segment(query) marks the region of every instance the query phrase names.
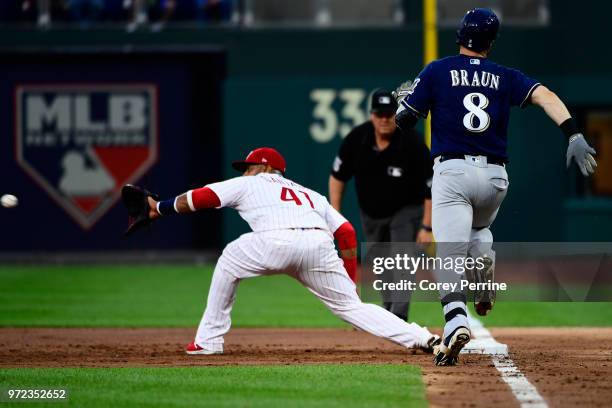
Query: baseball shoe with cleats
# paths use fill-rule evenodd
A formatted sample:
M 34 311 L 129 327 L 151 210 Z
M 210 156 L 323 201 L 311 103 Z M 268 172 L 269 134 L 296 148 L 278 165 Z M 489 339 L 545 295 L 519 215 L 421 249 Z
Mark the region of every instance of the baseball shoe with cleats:
M 432 335 L 429 339 L 426 344 L 421 346 L 420 350 L 424 352 L 424 353 L 431 354 L 434 352 L 434 348 L 439 345 L 441 344 L 442 340 L 440 336 L 438 335 Z
M 438 366 L 449 366 L 456 365 L 458 360 L 458 355 L 463 348 L 470 340 L 471 335 L 469 329 L 465 327 L 458 327 L 449 337 L 450 339 L 447 344 L 441 343 L 434 347 L 434 363 Z
M 185 352 L 190 355 L 205 355 L 222 354 L 223 352 L 222 347 L 220 348 L 217 347 L 213 348 L 204 348 L 200 346 L 194 342 L 192 342 L 186 346 Z
M 483 289 L 484 290 L 478 289 L 474 291 L 474 307 L 477 314 L 481 316 L 486 316 L 492 309 L 495 303 L 496 291 L 493 289 L 489 290 Z M 474 283 L 494 283 L 494 264 L 492 259 L 487 256 L 483 256 L 482 259 L 484 265 L 483 268 L 474 268 Z

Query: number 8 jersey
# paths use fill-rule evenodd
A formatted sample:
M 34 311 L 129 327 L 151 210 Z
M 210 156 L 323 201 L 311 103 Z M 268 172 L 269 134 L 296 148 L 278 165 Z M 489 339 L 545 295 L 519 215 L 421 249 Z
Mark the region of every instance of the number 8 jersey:
M 220 201 L 220 207 L 228 207 L 236 209 L 240 215 L 249 225 L 254 232 L 299 228 L 316 228 L 328 231 L 333 234 L 339 226 L 346 222 L 345 218 L 332 207 L 324 196 L 312 190 L 302 186 L 278 174 L 266 173 L 261 173 L 253 176 L 243 176 L 212 184 L 206 186 L 216 193 Z
M 433 157 L 448 154 L 484 155 L 507 160 L 507 130 L 511 106 L 524 107 L 529 104 L 531 93 L 540 84 L 519 71 L 496 64 L 485 58 L 479 58 L 460 54 L 431 62 L 416 78 L 408 94 L 401 102 L 400 109 L 410 109 L 423 118 L 431 111 L 432 138 L 431 145 L 431 153 Z

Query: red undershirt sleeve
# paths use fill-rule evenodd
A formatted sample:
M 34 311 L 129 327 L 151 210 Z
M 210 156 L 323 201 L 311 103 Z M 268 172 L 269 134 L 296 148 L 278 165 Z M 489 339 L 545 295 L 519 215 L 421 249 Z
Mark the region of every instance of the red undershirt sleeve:
M 353 249 L 357 247 L 357 242 L 356 233 L 352 225 L 347 221 L 340 226 L 334 233 L 334 237 L 338 243 L 338 247 L 340 250 Z M 356 255 L 352 257 L 343 257 L 344 266 L 349 276 L 353 282 L 356 282 L 357 274 L 357 260 Z
M 188 205 L 192 211 L 196 211 L 201 209 L 210 208 L 217 208 L 221 206 L 221 202 L 218 196 L 214 191 L 207 187 L 203 187 L 198 189 L 190 190 L 187 194 Z

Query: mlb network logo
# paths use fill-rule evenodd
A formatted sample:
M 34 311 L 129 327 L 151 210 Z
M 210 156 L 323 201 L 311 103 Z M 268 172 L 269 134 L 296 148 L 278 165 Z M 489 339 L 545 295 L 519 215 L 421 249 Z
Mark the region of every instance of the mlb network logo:
M 47 84 L 43 85 L 18 85 L 15 90 L 15 125 L 16 161 L 83 229 L 89 229 L 113 206 L 120 196 L 121 187 L 125 184 L 135 182 L 156 162 L 158 133 L 157 88 L 152 84 L 70 84 Z

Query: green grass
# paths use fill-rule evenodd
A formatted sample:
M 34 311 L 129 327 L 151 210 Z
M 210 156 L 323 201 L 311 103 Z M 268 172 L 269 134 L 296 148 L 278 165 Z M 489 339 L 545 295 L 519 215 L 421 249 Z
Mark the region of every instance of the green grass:
M 97 266 L 85 267 L 63 266 L 39 266 L 35 267 L 0 267 L 0 326 L 105 326 L 176 327 L 197 325 L 203 312 L 212 273 L 212 266 Z M 343 325 L 320 302 L 298 283 L 285 275 L 244 280 L 240 285 L 232 319 L 235 326 L 250 327 L 264 326 L 273 327 L 337 327 Z
M 589 327 L 601 327 L 612 326 L 612 304 L 604 302 L 498 302 L 491 313 L 485 317 L 478 316 L 470 304 L 471 314 L 480 319 L 486 327 L 539 327 L 544 326 L 555 327 L 566 326 Z M 432 327 L 442 327 L 444 323 L 440 306 L 437 302 L 416 302 L 411 305 L 411 315 L 420 324 Z
M 171 407 L 190 407 L 203 406 L 226 407 L 365 407 L 427 407 L 420 368 L 406 365 L 306 365 L 302 366 L 245 366 L 178 368 L 115 368 L 97 369 L 93 368 L 57 369 L 0 369 L 0 388 L 12 387 L 21 388 L 67 388 L 69 392 L 69 406 L 114 407 L 153 405 Z M 49 404 L 53 406 L 66 406 L 66 404 Z M 13 406 L 24 406 L 22 402 Z
M 212 266 L 93 266 L 89 267 L 45 266 L 28 267 L 0 266 L 0 326 L 53 326 L 94 327 L 98 326 L 159 327 L 185 327 L 197 325 L 202 314 L 212 273 Z M 297 282 L 287 276 L 274 276 L 246 280 L 240 283 L 232 319 L 234 327 L 348 327 L 331 314 L 318 300 Z M 482 319 L 486 326 L 612 326 L 612 309 L 610 303 L 590 303 L 498 302 L 490 316 Z M 439 327 L 443 325 L 441 309 L 437 302 L 414 302 L 411 308 L 411 319 L 430 327 Z
M 20 388 L 69 388 L 69 405 L 94 407 L 157 406 L 273 407 L 277 406 L 320 407 L 427 406 L 420 369 L 405 365 L 304 365 L 300 366 L 250 366 L 159 368 L 130 368 L 0 369 L 0 390 L 10 386 Z M 44 266 L 30 267 L 0 266 L 0 326 L 90 326 L 167 327 L 196 326 L 203 311 L 212 272 L 211 266 L 98 266 L 86 267 Z M 347 327 L 300 284 L 285 275 L 245 280 L 240 285 L 233 315 L 234 326 L 251 327 Z M 482 321 L 488 326 L 612 326 L 612 309 L 609 303 L 535 303 L 499 302 L 491 315 Z M 444 324 L 439 302 L 415 302 L 411 307 L 411 319 L 431 327 L 440 327 Z
M 480 318 L 485 325 L 490 327 L 519 326 L 529 326 L 533 327 L 542 326 L 558 327 L 563 326 L 595 327 L 604 326 L 612 326 L 612 303 L 603 302 L 499 302 L 489 316 Z

